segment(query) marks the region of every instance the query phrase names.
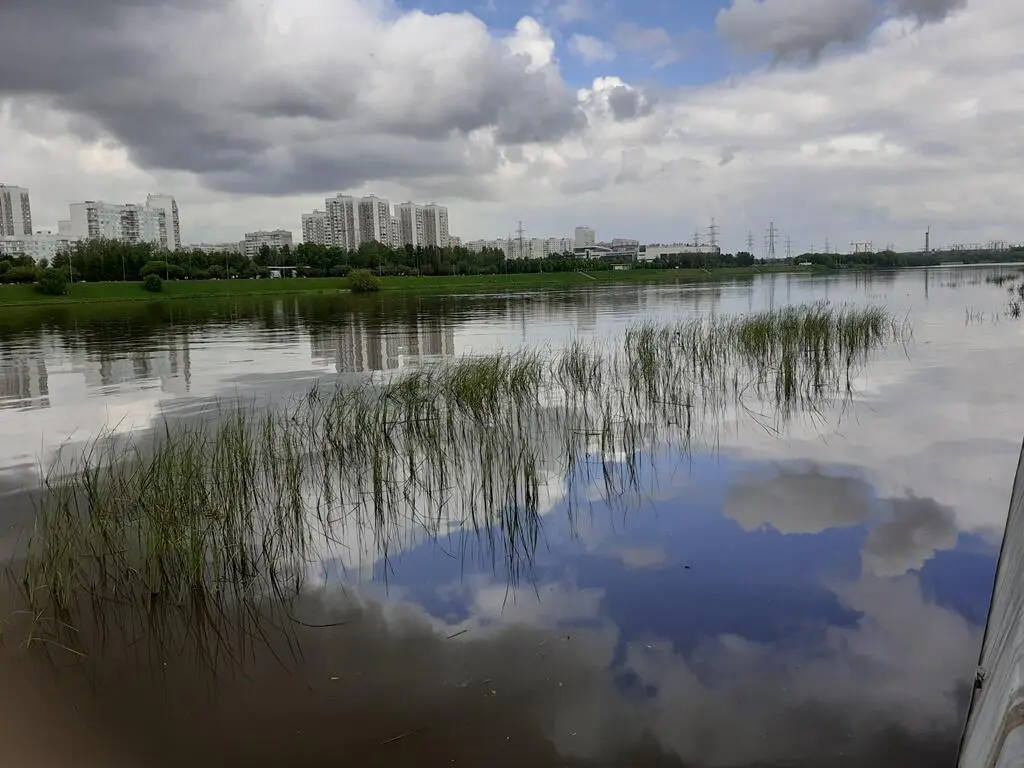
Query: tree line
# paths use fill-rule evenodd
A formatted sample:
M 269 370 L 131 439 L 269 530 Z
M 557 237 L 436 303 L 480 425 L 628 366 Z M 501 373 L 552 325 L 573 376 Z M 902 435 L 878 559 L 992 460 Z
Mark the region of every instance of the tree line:
M 132 244 L 114 240 L 95 239 L 77 242 L 70 250 L 58 254 L 51 264 L 37 264 L 26 256 L 0 256 L 0 283 L 35 283 L 48 267 L 71 281 L 139 281 L 154 273 L 162 279 L 213 279 L 270 277 L 272 267 L 287 267 L 307 277 L 347 276 L 353 269 L 365 269 L 382 276 L 403 275 L 451 276 L 480 274 L 594 271 L 613 269 L 613 261 L 577 259 L 570 252 L 541 259 L 509 259 L 497 248 L 476 252 L 463 247 L 389 247 L 376 242 L 365 243 L 352 251 L 332 246 L 306 244 L 276 250 L 264 245 L 252 259 L 234 251 L 208 252 L 188 249 L 168 252 L 146 243 Z M 1020 249 L 1008 251 L 951 251 L 924 253 L 895 253 L 891 251 L 850 254 L 806 253 L 792 258 L 789 263 L 808 263 L 825 268 L 926 266 L 951 261 L 976 262 L 995 261 L 1022 256 Z M 704 269 L 749 267 L 762 262 L 746 251 L 733 254 L 686 254 L 633 263 L 635 268 L 656 269 L 679 268 Z

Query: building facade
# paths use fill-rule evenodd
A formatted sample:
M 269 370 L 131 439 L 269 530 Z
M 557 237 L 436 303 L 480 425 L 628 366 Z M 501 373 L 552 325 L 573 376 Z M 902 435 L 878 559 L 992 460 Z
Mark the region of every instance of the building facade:
M 260 231 L 245 233 L 244 246 L 244 255 L 251 260 L 257 255 L 264 245 L 276 251 L 281 251 L 286 245 L 290 250 L 293 245 L 293 236 L 291 231 L 279 229 L 271 231 Z
M 161 234 L 161 242 L 165 243 L 164 247 L 172 251 L 180 250 L 182 246 L 179 212 L 175 197 L 164 194 L 148 194 L 146 204 L 147 208 L 159 210 L 163 210 L 165 214 L 165 225 L 164 230 Z
M 245 250 L 245 245 L 244 241 L 231 241 L 233 242 L 213 243 L 202 243 L 185 246 L 187 250 L 197 250 L 208 254 L 226 252 L 240 254 L 244 254 Z
M 315 210 L 310 213 L 302 214 L 301 220 L 302 226 L 302 237 L 303 243 L 318 245 L 328 245 L 327 232 L 327 214 L 323 211 Z
M 29 236 L 33 234 L 31 208 L 28 189 L 11 185 L 0 184 L 0 236 Z
M 137 204 L 111 204 L 100 201 L 88 201 L 70 205 L 71 220 L 61 222 L 58 234 L 73 240 L 104 238 L 131 243 L 149 243 L 159 248 L 169 249 L 174 236 L 173 221 L 169 226 L 166 208 Z
M 574 237 L 574 248 L 583 248 L 596 245 L 596 234 L 594 229 L 588 226 L 579 226 L 575 228 Z
M 449 246 L 449 216 L 447 207 L 431 203 L 423 207 L 424 225 L 424 245 L 445 248 Z
M 42 232 L 30 235 L 0 237 L 0 255 L 13 256 L 27 256 L 33 259 L 37 263 L 44 259 L 51 263 L 58 254 L 71 249 L 74 245 L 74 241 L 57 233 Z
M 339 194 L 334 198 L 328 198 L 325 202 L 325 244 L 334 246 L 347 250 L 356 250 L 360 242 L 358 199 L 348 195 Z
M 390 201 L 371 195 L 360 198 L 358 206 L 359 218 L 359 244 L 375 241 L 382 244 L 390 246 L 391 242 L 391 227 L 392 219 Z
M 719 246 L 684 244 L 652 244 L 639 247 L 638 259 L 642 261 L 652 261 L 660 258 L 687 255 L 719 255 L 721 250 Z

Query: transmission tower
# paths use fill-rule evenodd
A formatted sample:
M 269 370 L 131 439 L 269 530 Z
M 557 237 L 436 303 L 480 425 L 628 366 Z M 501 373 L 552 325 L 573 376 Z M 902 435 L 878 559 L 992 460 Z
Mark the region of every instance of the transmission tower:
M 824 252 L 827 254 L 831 254 L 831 249 L 830 242 L 829 238 L 825 238 Z
M 517 236 L 518 244 L 519 258 L 526 258 L 524 246 L 524 232 L 523 223 L 520 219 L 518 223 Z
M 767 233 L 767 258 L 773 261 L 776 257 L 776 240 L 778 233 L 773 222 L 771 222 Z
M 693 246 L 698 247 L 701 245 L 700 238 L 700 234 L 699 229 L 695 229 L 694 234 Z
M 709 236 L 709 243 L 713 248 L 718 246 L 718 240 L 719 228 L 714 217 L 712 217 L 708 232 Z
M 747 253 L 753 256 L 754 254 L 754 237 L 752 232 L 748 230 L 747 243 Z
M 787 236 L 786 247 L 786 259 L 792 259 L 793 255 L 792 242 L 792 238 Z

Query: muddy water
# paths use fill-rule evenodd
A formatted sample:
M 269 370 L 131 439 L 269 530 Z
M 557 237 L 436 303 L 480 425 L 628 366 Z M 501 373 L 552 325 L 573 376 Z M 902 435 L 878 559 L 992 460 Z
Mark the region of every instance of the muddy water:
M 441 539 L 397 535 L 383 558 L 373 541 L 326 558 L 294 615 L 299 647 L 277 635 L 219 664 L 216 674 L 190 657 L 154 660 L 137 642 L 111 640 L 103 656 L 81 661 L 55 648 L 49 663 L 7 647 L 0 665 L 0 741 L 25 765 L 305 765 L 328 761 L 359 765 L 483 765 L 932 766 L 952 763 L 977 656 L 1002 524 L 1024 424 L 1018 403 L 1024 323 L 1005 318 L 1006 290 L 983 279 L 1009 268 L 954 268 L 842 277 L 777 276 L 711 286 L 634 286 L 512 296 L 347 299 L 319 297 L 0 314 L 0 545 L 10 557 L 23 540 L 38 463 L 104 429 L 143 435 L 162 419 L 194 418 L 227 399 L 277 401 L 316 382 L 358 378 L 440 357 L 615 335 L 631 323 L 711 313 L 733 313 L 817 301 L 881 305 L 908 315 L 915 333 L 907 347 L 884 350 L 856 381 L 853 400 L 771 430 L 757 419 L 736 417 L 687 453 L 663 446 L 644 455 L 636 494 L 603 500 L 595 475 L 573 483 L 554 472 L 543 477 L 541 538 L 511 583 L 505 566 L 476 532 L 456 529 Z

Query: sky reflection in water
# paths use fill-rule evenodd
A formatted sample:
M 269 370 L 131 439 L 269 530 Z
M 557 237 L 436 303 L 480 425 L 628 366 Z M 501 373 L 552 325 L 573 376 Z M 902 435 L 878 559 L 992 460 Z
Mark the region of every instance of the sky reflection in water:
M 188 419 L 222 397 L 253 396 L 274 401 L 312 382 L 395 369 L 439 356 L 608 336 L 639 320 L 661 320 L 711 311 L 725 313 L 819 300 L 881 304 L 910 315 L 915 337 L 909 348 L 881 353 L 857 381 L 854 402 L 771 433 L 749 423 L 723 424 L 713 450 L 682 458 L 667 451 L 648 458 L 641 478 L 642 496 L 605 504 L 590 476 L 573 485 L 547 477 L 541 542 L 518 582 L 510 584 L 500 550 L 494 563 L 476 534 L 457 530 L 437 544 L 412 536 L 385 561 L 326 563 L 329 588 L 307 606 L 309 613 L 358 610 L 358 621 L 335 632 L 317 634 L 299 676 L 310 690 L 292 691 L 285 683 L 237 682 L 221 703 L 171 700 L 196 718 L 183 725 L 162 721 L 188 755 L 204 728 L 221 729 L 201 749 L 257 763 L 334 754 L 341 742 L 361 764 L 478 764 L 505 739 L 511 764 L 562 765 L 574 759 L 632 765 L 932 765 L 953 755 L 980 641 L 1002 524 L 1024 423 L 1018 407 L 1024 325 L 1002 319 L 1003 291 L 982 281 L 995 268 L 906 271 L 883 276 L 779 277 L 711 286 L 630 286 L 520 297 L 398 298 L 372 305 L 314 298 L 195 307 L 135 308 L 121 319 L 70 312 L 34 320 L 0 316 L 0 494 L 32 484 L 36 461 L 74 432 L 80 440 L 104 426 L 145 432 L 163 415 Z M 243 727 L 258 711 L 275 722 L 304 721 L 310 743 L 323 738 L 322 753 Z M 0 495 L 2 515 L 12 521 L 19 498 Z M 329 679 L 345 684 L 343 695 L 323 688 Z M 967 310 L 983 313 L 984 323 L 965 321 Z M 382 742 L 408 731 L 414 734 L 381 748 Z M 231 714 L 251 706 L 248 721 Z

